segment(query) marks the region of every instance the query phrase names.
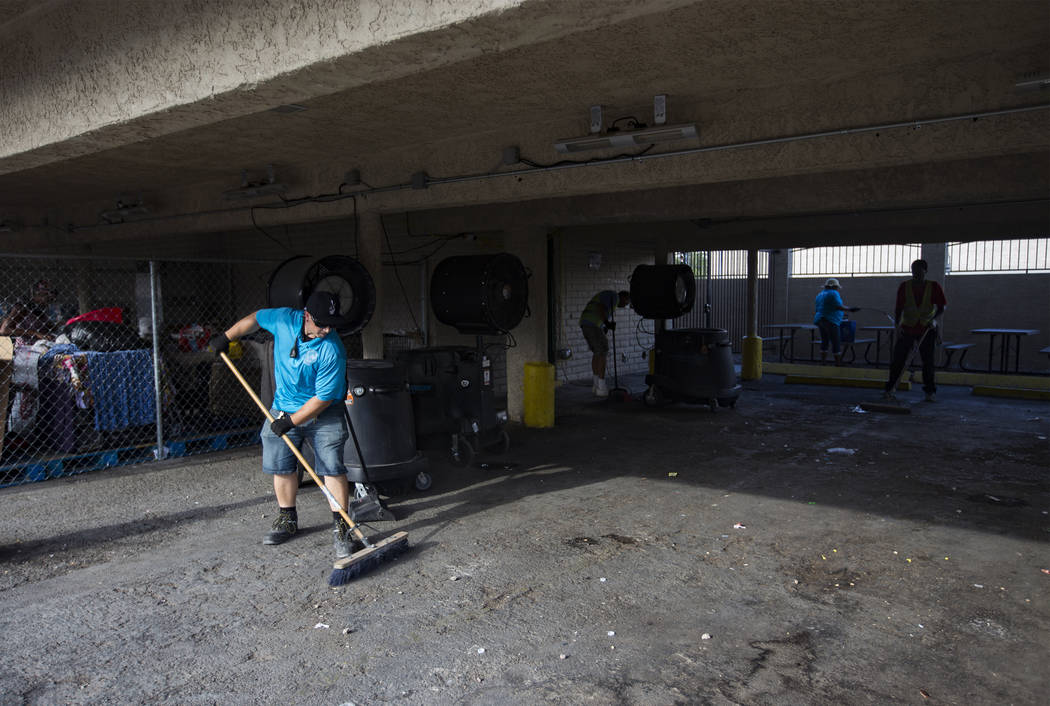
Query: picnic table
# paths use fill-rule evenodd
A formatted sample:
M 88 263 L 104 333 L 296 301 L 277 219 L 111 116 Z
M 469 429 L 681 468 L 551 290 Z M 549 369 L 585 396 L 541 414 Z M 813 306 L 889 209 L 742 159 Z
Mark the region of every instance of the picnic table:
M 995 338 L 1001 337 L 999 352 L 999 360 L 1000 372 L 1005 373 L 1009 372 L 1009 354 L 1012 339 L 1014 348 L 1014 373 L 1019 372 L 1020 342 L 1023 336 L 1039 334 L 1039 330 L 1031 329 L 983 328 L 970 330 L 970 334 L 989 335 L 989 347 L 988 372 L 993 372 Z
M 865 352 L 865 361 L 879 368 L 881 357 L 881 337 L 884 332 L 888 335 L 888 356 L 887 365 L 892 364 L 896 327 L 895 325 L 872 325 L 860 327 L 860 330 L 867 331 L 874 331 L 876 335 L 876 339 L 874 355 L 874 361 L 869 358 L 870 346 Z
M 782 323 L 780 324 L 773 324 L 764 326 L 763 328 L 777 330 L 779 338 L 778 355 L 778 361 L 783 363 L 785 351 L 788 351 L 788 361 L 793 363 L 795 359 L 794 352 L 794 343 L 795 333 L 799 330 L 808 330 L 810 333 L 810 350 L 812 350 L 812 343 L 816 340 L 814 335 L 818 328 L 814 323 Z

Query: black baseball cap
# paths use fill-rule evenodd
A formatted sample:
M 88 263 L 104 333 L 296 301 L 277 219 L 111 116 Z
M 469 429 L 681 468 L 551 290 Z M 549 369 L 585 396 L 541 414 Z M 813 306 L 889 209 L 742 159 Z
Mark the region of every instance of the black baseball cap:
M 344 323 L 340 310 L 340 301 L 338 295 L 330 292 L 315 290 L 308 298 L 305 309 L 309 312 L 315 323 L 321 327 L 334 327 Z

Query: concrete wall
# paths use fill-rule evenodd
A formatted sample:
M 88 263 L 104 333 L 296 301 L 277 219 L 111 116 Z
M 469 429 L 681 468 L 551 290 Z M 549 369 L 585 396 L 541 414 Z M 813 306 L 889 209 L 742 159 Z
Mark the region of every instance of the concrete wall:
M 599 291 L 606 289 L 617 291 L 630 289 L 629 277 L 637 265 L 654 263 L 653 249 L 640 237 L 633 243 L 623 243 L 593 234 L 576 234 L 571 231 L 561 231 L 556 239 L 558 256 L 555 289 L 557 293 L 555 331 L 556 349 L 571 347 L 574 356 L 569 360 L 557 361 L 557 376 L 561 381 L 589 380 L 591 355 L 578 325 L 579 316 L 589 300 Z M 616 313 L 618 366 L 620 374 L 648 371 L 648 351 L 652 345 L 653 321 L 642 319 L 629 309 L 618 309 Z M 601 255 L 601 265 L 596 271 L 588 268 L 590 253 Z M 611 381 L 613 375 L 612 342 L 610 334 L 610 349 L 607 374 Z M 639 324 L 650 334 L 639 331 Z

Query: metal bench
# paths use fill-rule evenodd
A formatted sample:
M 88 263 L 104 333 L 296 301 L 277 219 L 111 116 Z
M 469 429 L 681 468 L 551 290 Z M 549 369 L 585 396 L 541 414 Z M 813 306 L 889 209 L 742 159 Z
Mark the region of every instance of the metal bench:
M 842 348 L 843 362 L 848 363 L 853 363 L 856 359 L 856 353 L 855 346 L 865 344 L 869 346 L 875 342 L 876 338 L 857 338 L 852 341 L 845 341 L 839 342 Z M 810 342 L 813 347 L 813 356 L 815 359 L 815 353 L 819 348 L 821 340 L 817 339 Z M 847 359 L 847 353 L 850 357 Z
M 946 369 L 951 367 L 952 358 L 955 353 L 960 352 L 958 364 L 960 370 L 967 370 L 964 365 L 965 356 L 968 350 L 977 344 L 971 343 L 963 343 L 953 344 L 945 343 L 941 345 L 945 355 L 945 361 L 942 367 Z

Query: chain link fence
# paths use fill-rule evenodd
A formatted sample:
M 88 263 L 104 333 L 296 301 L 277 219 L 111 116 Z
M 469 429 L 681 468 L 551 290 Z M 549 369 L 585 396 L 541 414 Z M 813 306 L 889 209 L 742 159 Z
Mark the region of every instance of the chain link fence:
M 258 443 L 259 412 L 231 374 L 206 350 L 209 337 L 263 303 L 264 289 L 252 301 L 236 296 L 234 265 L 228 263 L 168 262 L 0 257 L 0 486 L 9 486 L 114 466 Z M 237 365 L 256 390 L 260 389 L 266 346 L 265 336 L 254 336 L 237 350 Z

